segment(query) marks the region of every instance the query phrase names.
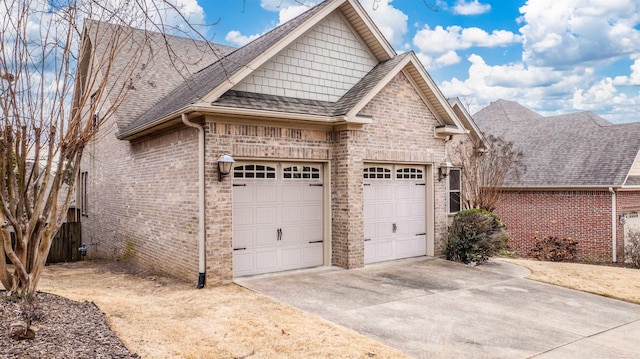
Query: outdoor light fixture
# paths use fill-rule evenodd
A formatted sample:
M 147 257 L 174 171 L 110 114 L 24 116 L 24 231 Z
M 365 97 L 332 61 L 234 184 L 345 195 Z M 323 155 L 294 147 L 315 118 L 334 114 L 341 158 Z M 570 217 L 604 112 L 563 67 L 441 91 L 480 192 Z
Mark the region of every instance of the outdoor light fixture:
M 450 170 L 453 166 L 451 162 L 446 161 L 442 163 L 441 162 L 439 169 L 439 176 L 438 180 L 441 181 L 449 175 L 450 171 Z
M 232 165 L 235 161 L 230 155 L 222 155 L 217 159 L 218 165 L 219 181 L 223 181 L 224 177 L 230 174 Z
M 81 256 L 81 260 L 85 260 L 84 259 L 87 253 L 87 248 L 85 244 L 83 244 L 79 247 L 79 251 Z

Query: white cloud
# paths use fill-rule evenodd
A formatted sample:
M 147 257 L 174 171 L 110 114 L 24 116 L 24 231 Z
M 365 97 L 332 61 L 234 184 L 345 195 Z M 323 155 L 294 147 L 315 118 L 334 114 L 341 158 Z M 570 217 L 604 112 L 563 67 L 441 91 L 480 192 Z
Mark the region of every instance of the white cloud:
M 417 47 L 417 51 L 423 55 L 423 58 L 435 56 L 441 56 L 446 55 L 446 59 L 453 59 L 454 55 L 458 56 L 454 51 L 461 50 L 465 50 L 474 47 L 484 47 L 489 48 L 507 46 L 521 41 L 520 36 L 505 30 L 494 30 L 491 34 L 477 27 L 465 28 L 458 26 L 451 26 L 444 28 L 438 25 L 433 30 L 426 24 L 423 29 L 419 30 L 413 38 L 413 44 Z M 440 62 L 443 66 L 447 63 Z
M 466 2 L 465 0 L 458 0 L 453 8 L 453 13 L 460 15 L 477 15 L 482 14 L 487 12 L 491 10 L 491 5 L 487 4 L 482 4 L 477 1 L 479 0 L 474 0 L 470 2 Z
M 256 34 L 248 36 L 242 35 L 239 31 L 233 30 L 232 30 L 225 36 L 225 40 L 231 44 L 235 45 L 240 47 L 245 45 L 260 36 L 259 34 Z
M 445 66 L 456 64 L 460 62 L 461 60 L 460 56 L 454 51 L 448 51 L 448 52 L 439 57 L 435 60 L 438 65 Z
M 628 55 L 636 51 L 640 46 L 640 32 L 636 29 L 639 23 L 640 4 L 635 0 L 567 0 L 563 1 L 553 0 L 529 0 L 520 9 L 521 16 L 520 21 L 523 25 L 520 29 L 524 39 L 523 44 L 524 48 L 523 59 L 529 63 L 541 66 L 569 66 Z
M 403 43 L 403 37 L 407 32 L 408 16 L 404 13 L 391 5 L 393 0 L 361 0 L 360 2 L 382 33 L 391 44 L 400 45 Z
M 629 105 L 629 99 L 626 94 L 619 92 L 611 78 L 607 77 L 596 83 L 586 90 L 577 88 L 572 97 L 573 108 L 577 110 L 596 111 L 610 111 L 612 107 Z

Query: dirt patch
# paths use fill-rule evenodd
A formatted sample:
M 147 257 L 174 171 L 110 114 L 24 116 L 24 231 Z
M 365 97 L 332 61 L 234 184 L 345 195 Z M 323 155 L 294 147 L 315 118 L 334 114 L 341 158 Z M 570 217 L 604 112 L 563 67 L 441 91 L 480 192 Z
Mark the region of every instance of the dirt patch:
M 128 349 L 144 358 L 281 358 L 294 357 L 317 358 L 405 358 L 401 352 L 357 333 L 235 285 L 196 290 L 190 285 L 175 279 L 138 272 L 121 263 L 92 261 L 53 265 L 46 268 L 39 289 L 81 302 L 94 302 L 105 315 L 107 322 Z M 57 311 L 64 312 L 64 306 Z
M 640 270 L 636 269 L 612 266 L 557 262 L 550 262 L 520 259 L 500 258 L 500 260 L 520 265 L 529 268 L 533 273 L 527 278 L 534 280 L 609 297 L 640 304 Z

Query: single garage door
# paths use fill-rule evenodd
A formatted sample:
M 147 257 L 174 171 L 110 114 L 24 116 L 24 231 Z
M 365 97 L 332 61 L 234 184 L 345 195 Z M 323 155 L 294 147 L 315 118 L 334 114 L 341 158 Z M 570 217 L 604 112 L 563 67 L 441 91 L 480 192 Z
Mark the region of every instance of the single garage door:
M 426 255 L 426 220 L 425 216 L 426 208 L 425 197 L 426 193 L 425 180 L 425 166 L 389 165 L 366 165 L 364 171 L 364 181 L 365 263 L 371 263 Z
M 233 276 L 242 276 L 318 266 L 323 264 L 323 201 L 322 164 L 264 163 L 236 163 L 233 170 Z

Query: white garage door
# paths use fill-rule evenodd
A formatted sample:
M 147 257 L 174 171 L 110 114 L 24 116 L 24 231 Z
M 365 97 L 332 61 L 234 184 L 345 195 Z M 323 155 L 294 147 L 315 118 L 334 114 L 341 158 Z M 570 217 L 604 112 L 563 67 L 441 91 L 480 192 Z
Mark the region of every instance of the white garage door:
M 365 263 L 371 263 L 426 255 L 425 180 L 425 166 L 369 165 L 364 168 L 364 183 Z
M 252 163 L 236 163 L 233 170 L 233 276 L 243 276 L 323 265 L 323 197 L 322 164 Z

